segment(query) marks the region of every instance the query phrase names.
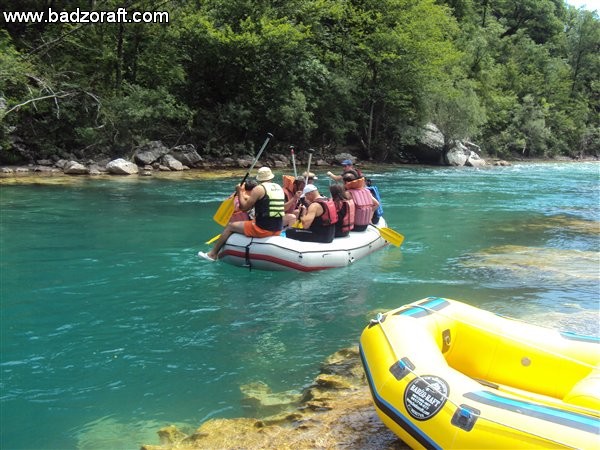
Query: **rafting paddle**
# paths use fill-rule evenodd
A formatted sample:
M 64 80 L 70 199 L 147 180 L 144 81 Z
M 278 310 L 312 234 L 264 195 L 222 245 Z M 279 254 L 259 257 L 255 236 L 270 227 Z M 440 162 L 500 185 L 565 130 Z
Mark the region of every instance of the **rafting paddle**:
M 295 147 L 292 145 L 290 145 L 291 154 L 293 166 L 294 176 L 294 178 L 297 178 L 297 172 L 295 159 L 295 155 L 294 151 Z
M 235 193 L 222 202 L 218 209 L 213 218 L 218 224 L 222 226 L 226 226 L 230 219 L 234 211 L 235 206 L 234 201 Z M 269 141 L 273 136 L 271 133 L 267 133 L 267 137 L 257 155 L 251 165 L 251 166 L 240 183 L 240 186 L 243 185 L 250 173 L 253 169 L 267 145 Z
M 307 168 L 304 185 L 307 186 L 309 177 L 310 171 L 311 162 L 314 150 L 312 149 L 308 149 L 309 155 L 308 163 Z M 294 223 L 293 228 L 303 229 L 301 228 L 303 228 L 301 220 L 301 215 L 302 209 L 300 209 L 299 215 L 297 221 Z
M 211 244 L 213 243 L 220 238 L 221 234 L 219 234 L 217 235 L 205 242 L 205 243 L 210 245 Z
M 397 247 L 400 247 L 404 240 L 404 236 L 392 229 L 387 227 L 377 228 L 377 229 L 384 240 Z
M 310 174 L 310 170 L 311 162 L 314 150 L 314 149 L 311 148 L 307 150 L 309 153 L 309 157 L 308 161 L 306 174 L 305 179 L 305 187 L 308 183 L 308 179 Z

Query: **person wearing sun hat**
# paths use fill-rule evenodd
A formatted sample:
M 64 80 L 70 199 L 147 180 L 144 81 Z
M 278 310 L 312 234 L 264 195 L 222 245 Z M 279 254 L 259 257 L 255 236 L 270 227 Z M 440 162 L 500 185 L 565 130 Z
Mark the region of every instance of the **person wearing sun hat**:
M 255 218 L 251 220 L 231 222 L 227 225 L 209 253 L 199 252 L 198 256 L 210 261 L 216 261 L 220 250 L 232 233 L 239 233 L 251 237 L 263 237 L 280 235 L 283 227 L 284 205 L 284 191 L 280 185 L 271 181 L 275 177 L 269 167 L 261 167 L 257 173 L 256 179 L 259 184 L 251 190 L 250 195 L 243 195 L 244 186 L 236 186 L 236 194 L 239 200 L 239 206 L 242 211 L 248 211 L 253 208 L 255 209 Z
M 342 181 L 344 173 L 350 172 L 356 174 L 356 179 L 363 177 L 363 175 L 361 171 L 353 166 L 353 162 L 349 158 L 342 161 L 343 170 L 342 174 L 338 175 L 333 174 L 331 171 L 328 171 L 327 174 L 330 178 L 336 181 Z
M 335 233 L 335 224 L 338 221 L 337 210 L 333 201 L 321 195 L 315 185 L 311 184 L 307 184 L 301 193 L 309 207 L 301 206 L 298 213 L 298 217 L 302 224 L 302 228 L 289 228 L 286 232 L 286 237 L 292 239 L 303 241 L 329 243 L 333 240 Z
M 313 172 L 309 172 L 305 171 L 302 175 L 303 178 L 307 180 L 307 184 L 314 184 L 313 182 L 316 180 L 318 180 L 318 178 Z

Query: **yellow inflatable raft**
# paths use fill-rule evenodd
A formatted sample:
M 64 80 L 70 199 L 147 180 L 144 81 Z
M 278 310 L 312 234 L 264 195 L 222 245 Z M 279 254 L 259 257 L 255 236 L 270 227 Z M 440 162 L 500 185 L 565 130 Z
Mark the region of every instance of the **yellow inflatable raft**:
M 431 297 L 376 316 L 361 335 L 360 352 L 377 413 L 386 426 L 413 448 L 450 449 L 600 448 L 600 342 L 598 338 L 553 330 L 507 318 L 452 300 Z

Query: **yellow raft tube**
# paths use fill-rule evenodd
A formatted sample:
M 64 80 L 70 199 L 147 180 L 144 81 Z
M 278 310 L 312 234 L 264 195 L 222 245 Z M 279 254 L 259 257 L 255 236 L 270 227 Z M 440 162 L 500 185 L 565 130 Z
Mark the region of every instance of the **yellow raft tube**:
M 377 413 L 385 425 L 412 448 L 453 449 L 600 448 L 600 342 L 598 338 L 553 330 L 507 318 L 449 299 L 430 297 L 377 316 L 361 334 L 360 352 Z

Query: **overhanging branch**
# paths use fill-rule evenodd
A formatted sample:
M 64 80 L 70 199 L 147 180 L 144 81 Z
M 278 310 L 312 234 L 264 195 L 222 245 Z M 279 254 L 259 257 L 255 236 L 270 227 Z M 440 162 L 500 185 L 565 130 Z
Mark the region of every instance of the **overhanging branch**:
M 43 96 L 35 98 L 29 99 L 26 101 L 16 105 L 11 108 L 4 113 L 4 117 L 5 116 L 14 111 L 19 109 L 24 106 L 30 103 L 47 99 L 54 99 L 55 101 L 58 99 L 68 97 L 74 95 L 74 92 L 67 92 L 65 93 L 61 93 Z

